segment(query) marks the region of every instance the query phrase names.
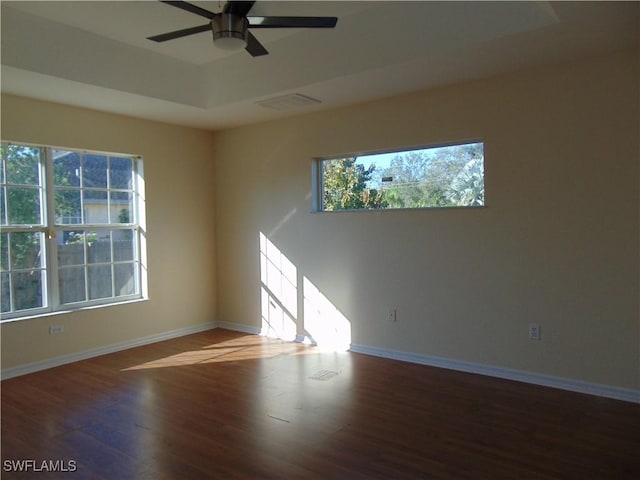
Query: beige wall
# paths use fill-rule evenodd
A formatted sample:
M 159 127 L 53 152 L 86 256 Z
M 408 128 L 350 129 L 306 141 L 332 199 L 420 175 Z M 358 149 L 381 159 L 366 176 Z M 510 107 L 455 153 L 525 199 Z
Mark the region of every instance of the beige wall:
M 10 96 L 2 96 L 2 140 L 29 142 L 64 147 L 136 154 L 143 156 L 146 187 L 146 207 L 148 231 L 149 300 L 125 305 L 80 311 L 68 314 L 48 316 L 2 324 L 2 365 L 4 369 L 94 349 L 180 329 L 191 328 L 215 320 L 216 298 L 214 244 L 214 171 L 212 157 L 212 136 L 210 132 L 178 127 Z M 64 335 L 48 335 L 48 326 L 64 325 Z
M 297 267 L 297 333 L 305 334 L 303 278 L 309 279 L 350 322 L 353 343 L 508 368 L 627 388 L 639 389 L 639 103 L 638 51 L 504 76 L 352 107 L 225 131 L 216 135 L 216 235 L 219 320 L 255 327 L 261 326 L 259 236 L 262 232 Z M 486 208 L 310 214 L 311 157 L 443 143 L 479 138 L 485 140 Z M 539 343 L 526 338 L 530 321 L 542 324 L 542 339 Z M 398 324 L 387 320 L 388 308 L 397 308 Z
M 149 301 L 1 324 L 3 369 L 220 320 L 253 327 L 261 326 L 259 236 L 261 232 L 297 267 L 297 332 L 305 335 L 305 277 L 349 320 L 353 343 L 515 369 L 628 388 L 640 388 L 639 274 L 640 218 L 638 51 L 489 79 L 353 107 L 225 131 L 214 136 L 209 133 L 10 96 L 2 96 L 2 139 L 137 154 L 144 156 L 148 215 Z M 477 138 L 485 140 L 487 208 L 473 209 L 310 214 L 311 157 L 442 143 Z M 527 340 L 529 322 L 542 324 L 542 342 Z M 64 335 L 48 336 L 48 325 L 65 325 Z M 397 308 L 398 323 L 392 325 L 386 318 L 388 308 Z

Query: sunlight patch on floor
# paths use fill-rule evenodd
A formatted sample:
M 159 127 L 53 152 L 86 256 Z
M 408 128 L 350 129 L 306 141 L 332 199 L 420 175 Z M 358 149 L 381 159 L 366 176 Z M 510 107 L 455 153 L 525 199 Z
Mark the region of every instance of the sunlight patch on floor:
M 146 362 L 122 370 L 127 371 L 160 368 L 188 366 L 202 364 L 219 363 L 272 358 L 281 355 L 292 355 L 313 353 L 314 348 L 303 344 L 269 339 L 254 335 L 249 335 L 206 346 L 196 350 L 181 352 L 177 354 Z

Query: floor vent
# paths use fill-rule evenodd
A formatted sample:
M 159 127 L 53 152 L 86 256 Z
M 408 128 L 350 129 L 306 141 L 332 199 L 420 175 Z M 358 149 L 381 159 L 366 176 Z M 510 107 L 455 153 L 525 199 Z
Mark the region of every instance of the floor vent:
M 325 381 L 330 379 L 338 375 L 340 373 L 339 372 L 328 370 L 321 370 L 310 377 L 309 378 L 311 379 Z

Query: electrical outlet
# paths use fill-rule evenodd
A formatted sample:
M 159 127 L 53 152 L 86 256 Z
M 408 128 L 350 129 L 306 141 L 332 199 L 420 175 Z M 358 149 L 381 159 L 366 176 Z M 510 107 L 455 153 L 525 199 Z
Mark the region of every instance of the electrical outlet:
M 388 312 L 388 321 L 391 323 L 397 323 L 397 316 L 396 309 L 389 309 Z
M 52 335 L 60 334 L 64 333 L 64 326 L 62 325 L 51 325 L 49 328 L 49 334 Z
M 530 323 L 529 326 L 528 331 L 528 335 L 530 340 L 540 340 L 540 332 L 541 326 L 537 323 Z

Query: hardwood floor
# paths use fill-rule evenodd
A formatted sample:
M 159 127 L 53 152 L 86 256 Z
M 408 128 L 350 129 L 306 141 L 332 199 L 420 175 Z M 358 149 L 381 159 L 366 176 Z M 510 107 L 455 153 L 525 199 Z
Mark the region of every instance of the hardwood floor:
M 2 382 L 2 478 L 155 479 L 283 479 L 306 478 L 331 479 L 611 479 L 640 478 L 640 405 L 351 353 L 322 353 L 316 348 L 218 329 L 112 354 L 8 380 Z M 47 468 L 76 470 L 72 472 L 47 472 Z M 29 471 L 15 472 L 20 465 Z M 29 458 L 34 464 L 19 463 Z

